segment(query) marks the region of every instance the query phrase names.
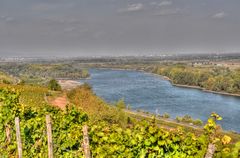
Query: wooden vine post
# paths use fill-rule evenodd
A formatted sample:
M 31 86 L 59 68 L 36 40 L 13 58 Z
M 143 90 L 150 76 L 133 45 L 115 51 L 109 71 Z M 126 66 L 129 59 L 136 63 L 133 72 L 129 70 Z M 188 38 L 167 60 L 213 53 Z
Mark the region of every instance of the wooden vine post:
M 52 124 L 51 120 L 50 115 L 46 115 L 46 120 L 47 132 L 48 146 L 48 158 L 53 158 L 53 148 L 52 133 Z
M 89 126 L 85 125 L 83 127 L 83 142 L 82 146 L 83 144 L 84 157 L 87 158 L 91 158 L 90 146 L 89 143 L 88 131 L 88 127 Z
M 20 122 L 18 117 L 15 118 L 16 133 L 17 142 L 18 152 L 18 158 L 22 158 L 22 144 L 20 130 Z
M 213 158 L 214 157 L 215 149 L 216 151 L 216 146 L 214 144 L 210 143 L 208 146 L 207 152 L 205 156 L 205 158 Z
M 5 127 L 6 135 L 6 139 L 7 143 L 10 143 L 11 141 L 11 131 L 9 125 L 6 125 Z

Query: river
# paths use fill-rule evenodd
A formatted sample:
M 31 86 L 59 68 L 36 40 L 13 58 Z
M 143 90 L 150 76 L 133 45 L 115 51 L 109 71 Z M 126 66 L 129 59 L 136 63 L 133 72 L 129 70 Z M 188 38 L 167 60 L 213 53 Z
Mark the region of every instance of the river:
M 227 96 L 216 94 L 204 92 L 200 90 L 187 88 L 183 88 L 172 86 L 170 82 L 164 79 L 160 76 L 142 72 L 125 70 L 97 69 L 90 69 L 91 79 L 81 80 L 81 82 L 87 82 L 93 87 L 93 91 L 99 96 L 108 102 L 115 102 L 122 98 L 124 98 L 126 104 L 129 104 L 133 110 L 141 109 L 156 114 L 170 113 L 171 118 L 176 118 L 176 116 L 183 116 L 187 114 L 191 116 L 196 119 L 199 118 L 205 122 L 212 112 L 220 114 L 224 119 L 218 122 L 224 130 L 231 130 L 235 131 L 240 132 L 240 97 Z

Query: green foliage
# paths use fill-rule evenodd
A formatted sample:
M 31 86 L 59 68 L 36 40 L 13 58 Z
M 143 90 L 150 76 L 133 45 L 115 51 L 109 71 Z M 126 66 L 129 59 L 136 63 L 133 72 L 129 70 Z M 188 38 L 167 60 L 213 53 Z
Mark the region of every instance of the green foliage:
M 214 140 L 216 133 L 217 131 L 218 133 L 218 129 L 219 129 L 216 123 L 217 120 L 221 120 L 222 119 L 218 114 L 214 113 L 212 113 L 210 118 L 208 119 L 207 123 L 204 127 L 205 132 L 208 136 L 209 134 L 210 140 L 210 141 L 214 141 Z
M 163 116 L 163 118 L 170 118 L 170 115 L 168 113 L 164 113 Z
M 155 124 L 154 117 L 152 122 L 141 122 L 134 124 L 128 116 L 127 122 L 132 124 L 126 127 L 122 126 L 120 119 L 124 118 L 118 108 L 107 108 L 103 101 L 94 95 L 89 87 L 83 86 L 76 89 L 70 92 L 69 97 L 73 100 L 80 98 L 76 103 L 81 102 L 75 106 L 67 106 L 65 111 L 47 105 L 42 102 L 40 109 L 34 101 L 30 102 L 26 101 L 34 90 L 40 91 L 38 95 L 34 96 L 33 100 L 38 100 L 43 97 L 41 93 L 46 92 L 45 90 L 37 87 L 27 87 L 28 90 L 32 90 L 28 93 L 22 89 L 21 94 L 13 89 L 12 90 L 0 88 L 0 152 L 2 157 L 16 157 L 17 148 L 16 144 L 14 118 L 19 117 L 21 121 L 21 133 L 23 145 L 23 157 L 47 157 L 47 139 L 46 132 L 45 115 L 48 114 L 52 117 L 53 128 L 54 156 L 71 158 L 76 157 L 83 157 L 83 153 L 81 145 L 83 140 L 82 131 L 82 126 L 87 123 L 89 127 L 90 146 L 93 157 L 140 157 L 183 158 L 187 157 L 192 158 L 200 158 L 204 157 L 209 142 L 214 142 L 217 146 L 216 157 L 239 157 L 240 143 L 230 144 L 232 139 L 228 136 L 219 137 L 218 133 L 218 127 L 215 121 L 223 119 L 217 114 L 213 112 L 208 122 L 205 126 L 205 133 L 197 135 L 193 133 L 184 131 L 180 128 L 174 129 L 166 129 L 160 128 Z M 88 120 L 88 116 L 77 106 L 85 107 L 85 104 L 91 107 L 101 105 L 97 107 L 98 111 L 85 111 L 90 113 L 90 117 L 96 116 L 101 112 L 101 120 Z M 21 104 L 21 95 L 24 95 L 22 102 L 29 104 L 27 105 Z M 10 129 L 10 135 L 7 134 L 6 129 Z M 111 114 L 105 115 L 102 110 Z M 189 115 L 184 118 L 189 120 Z M 11 138 L 9 142 L 9 137 Z
M 48 93 L 48 89 L 43 87 L 34 86 L 26 85 L 10 85 L 0 84 L 0 89 L 6 89 L 4 88 L 11 89 L 16 89 L 14 90 L 21 94 L 19 97 L 19 102 L 24 105 L 29 106 L 31 106 L 33 108 L 41 108 L 41 107 L 46 105 L 47 104 L 45 99 L 45 95 Z
M 174 84 L 188 85 L 193 86 L 198 86 L 208 90 L 223 92 L 234 93 L 240 94 L 240 70 L 230 70 L 227 68 L 222 67 L 206 68 L 193 67 L 178 65 L 173 65 L 169 66 L 154 66 L 150 71 L 154 73 L 169 77 Z
M 117 102 L 116 102 L 115 106 L 120 109 L 126 109 L 126 105 L 123 98 L 121 99 Z
M 131 128 L 123 129 L 116 125 L 112 125 L 111 127 L 106 124 L 102 123 L 91 127 L 90 135 L 91 139 L 91 149 L 94 157 L 157 157 L 164 157 L 168 158 L 173 157 L 195 157 L 199 158 L 203 157 L 206 151 L 206 137 L 204 136 L 198 137 L 191 133 L 185 133 L 180 129 L 169 131 L 158 128 L 156 125 L 143 122 L 138 124 Z
M 111 124 L 118 123 L 116 124 L 121 124 L 122 126 L 126 126 L 127 122 L 127 117 L 125 113 L 120 109 L 115 106 L 112 106 L 108 104 L 100 98 L 94 94 L 91 88 L 88 84 L 84 84 L 68 92 L 67 97 L 68 95 L 69 100 L 80 109 L 81 109 L 88 114 L 90 120 L 94 122 L 103 121 L 105 121 Z M 121 107 L 124 104 L 120 102 Z
M 186 115 L 182 117 L 177 116 L 176 119 L 177 122 L 191 123 L 198 126 L 202 126 L 203 124 L 203 122 L 199 119 L 194 120 L 190 115 Z
M 81 71 L 81 78 L 85 78 L 90 77 L 90 75 L 88 71 L 89 70 L 83 69 Z
M 50 90 L 59 91 L 61 90 L 61 87 L 57 81 L 58 80 L 52 79 L 51 79 L 48 84 L 48 86 Z
M 61 64 L 63 63 L 57 64 L 58 63 L 52 64 L 47 63 L 43 64 L 32 64 L 28 63 L 24 64 L 20 63 L 10 63 L 6 64 L 0 65 L 0 69 L 7 73 L 19 78 L 20 80 L 24 81 L 25 84 L 36 85 L 42 85 L 46 86 L 47 83 L 50 79 L 55 78 L 62 78 L 75 79 L 86 78 L 90 76 L 88 70 L 86 69 L 82 69 L 81 66 L 77 65 L 69 64 Z M 4 74 L 0 72 L 0 84 L 2 79 L 6 79 L 4 80 L 11 82 L 9 83 L 13 83 L 13 79 L 8 75 Z
M 203 121 L 199 119 L 196 119 L 193 123 L 194 125 L 201 126 L 203 125 Z
M 69 106 L 66 111 L 62 111 L 56 108 L 48 106 L 42 106 L 41 108 L 37 108 L 29 106 L 24 105 L 19 103 L 19 93 L 12 91 L 4 89 L 0 89 L 0 152 L 2 157 L 16 157 L 16 151 L 15 128 L 14 121 L 15 117 L 19 117 L 21 121 L 20 125 L 21 127 L 21 134 L 23 141 L 23 152 L 24 157 L 47 157 L 47 141 L 45 119 L 45 114 L 50 114 L 53 122 L 53 130 L 54 152 L 55 157 L 82 157 L 82 153 L 81 146 L 82 138 L 81 125 L 88 120 L 87 115 L 82 112 L 78 110 L 73 106 Z M 6 129 L 9 129 L 10 135 L 7 134 Z

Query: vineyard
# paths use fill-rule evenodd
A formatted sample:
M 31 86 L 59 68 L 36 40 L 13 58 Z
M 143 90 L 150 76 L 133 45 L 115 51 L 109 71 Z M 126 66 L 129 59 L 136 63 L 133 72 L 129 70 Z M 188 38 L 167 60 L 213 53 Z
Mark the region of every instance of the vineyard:
M 218 115 L 213 113 L 204 127 L 204 133 L 196 134 L 178 128 L 174 129 L 165 129 L 158 127 L 154 119 L 150 121 L 129 121 L 124 127 L 121 122 L 115 120 L 120 118 L 111 117 L 106 119 L 108 110 L 115 112 L 120 109 L 107 108 L 107 105 L 101 100 L 89 92 L 85 93 L 86 87 L 71 92 L 68 96 L 75 101 L 73 105 L 68 105 L 64 111 L 48 105 L 44 100 L 44 94 L 48 92 L 46 88 L 26 86 L 17 86 L 6 88 L 3 84 L 0 89 L 0 149 L 1 157 L 16 157 L 18 154 L 17 149 L 16 132 L 14 120 L 17 116 L 20 120 L 20 131 L 22 140 L 23 152 L 23 157 L 48 157 L 48 148 L 47 131 L 45 119 L 45 115 L 50 115 L 52 119 L 52 129 L 53 149 L 54 157 L 83 157 L 83 150 L 82 146 L 83 140 L 83 135 L 82 131 L 83 125 L 88 125 L 89 129 L 89 138 L 92 157 L 139 157 L 180 158 L 190 157 L 195 158 L 201 158 L 207 155 L 210 145 L 214 146 L 214 157 L 226 157 L 235 158 L 239 157 L 240 143 L 235 142 L 227 135 L 221 136 L 219 133 L 219 126 L 215 123 L 222 118 Z M 83 109 L 86 103 L 91 104 L 101 104 L 96 108 L 104 119 L 93 119 L 97 114 L 91 109 Z M 82 99 L 90 99 L 85 103 Z M 73 94 L 78 93 L 78 98 Z M 84 105 L 79 109 L 80 104 Z M 100 105 L 104 106 L 101 109 Z

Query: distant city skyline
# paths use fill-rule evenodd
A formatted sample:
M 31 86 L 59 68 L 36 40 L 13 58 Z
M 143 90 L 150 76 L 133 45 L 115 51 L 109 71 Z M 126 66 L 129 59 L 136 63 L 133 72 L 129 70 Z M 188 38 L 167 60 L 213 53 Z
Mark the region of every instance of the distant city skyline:
M 203 0 L 199 1 L 191 0 L 37 0 L 0 0 L 0 56 L 104 56 L 115 56 L 148 55 L 175 54 L 214 53 L 225 53 L 240 52 L 240 0 Z

